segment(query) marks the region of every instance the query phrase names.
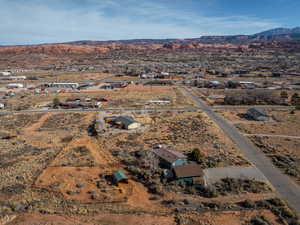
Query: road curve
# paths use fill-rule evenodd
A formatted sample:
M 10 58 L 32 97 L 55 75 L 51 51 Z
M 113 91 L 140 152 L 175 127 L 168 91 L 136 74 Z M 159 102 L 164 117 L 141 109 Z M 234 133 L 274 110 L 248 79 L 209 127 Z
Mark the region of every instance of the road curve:
M 199 97 L 194 94 L 187 87 L 182 87 L 183 91 L 194 100 L 203 111 L 225 132 L 225 134 L 233 140 L 239 148 L 241 152 L 245 155 L 250 162 L 260 170 L 274 187 L 275 189 L 282 198 L 287 201 L 288 205 L 292 208 L 300 215 L 300 187 L 293 182 L 288 176 L 283 174 L 279 169 L 274 166 L 270 159 L 265 156 L 256 146 L 240 133 L 235 127 L 231 125 L 225 120 L 221 117 L 216 114 L 211 107 L 207 106 Z

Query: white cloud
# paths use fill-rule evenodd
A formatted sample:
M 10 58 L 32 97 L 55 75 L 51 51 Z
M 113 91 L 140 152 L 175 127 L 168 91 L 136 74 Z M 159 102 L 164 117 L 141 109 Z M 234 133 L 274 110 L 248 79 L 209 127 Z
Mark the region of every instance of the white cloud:
M 246 16 L 218 17 L 206 16 L 200 13 L 194 14 L 177 9 L 172 9 L 165 5 L 144 0 L 129 0 L 125 1 L 117 0 L 83 0 L 82 6 L 80 3 L 68 5 L 71 2 L 63 1 L 53 0 L 48 4 L 39 0 L 22 1 L 20 0 L 0 0 L 0 21 L 6 21 L 0 24 L 1 36 L 0 43 L 5 44 L 21 44 L 49 42 L 59 42 L 75 40 L 101 40 L 124 39 L 149 38 L 185 38 L 198 37 L 202 35 L 214 35 L 246 33 L 251 33 L 279 26 L 280 24 L 258 18 Z

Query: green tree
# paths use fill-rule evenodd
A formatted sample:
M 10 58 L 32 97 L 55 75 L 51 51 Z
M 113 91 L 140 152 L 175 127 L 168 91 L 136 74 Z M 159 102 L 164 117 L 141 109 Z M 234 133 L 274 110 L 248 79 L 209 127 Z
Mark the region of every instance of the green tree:
M 300 98 L 298 98 L 295 103 L 295 108 L 298 110 L 300 110 Z
M 197 148 L 195 149 L 191 152 L 191 158 L 192 160 L 197 162 L 199 163 L 203 163 L 205 157 L 203 153 L 198 149 Z
M 297 108 L 295 109 L 300 109 L 300 98 L 298 93 L 294 93 L 292 96 L 291 100 L 291 104 Z
M 61 103 L 59 99 L 58 98 L 54 98 L 53 101 L 53 108 L 58 108 L 58 107 L 60 104 Z
M 286 91 L 282 91 L 280 94 L 281 98 L 284 99 L 288 99 L 288 93 Z

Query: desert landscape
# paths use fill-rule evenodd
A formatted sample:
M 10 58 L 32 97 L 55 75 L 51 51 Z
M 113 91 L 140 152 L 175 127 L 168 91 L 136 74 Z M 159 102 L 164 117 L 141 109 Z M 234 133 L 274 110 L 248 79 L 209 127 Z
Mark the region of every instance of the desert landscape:
M 17 19 L 20 14 L 24 21 L 31 17 L 24 12 L 36 10 L 30 14 L 39 16 L 15 31 L 4 26 L 3 38 L 0 42 L 0 225 L 215 225 L 299 225 L 300 197 L 300 28 L 274 28 L 277 23 L 250 16 L 194 16 L 200 22 L 190 26 L 188 14 L 171 12 L 175 6 L 191 7 L 195 1 L 167 3 L 169 9 L 165 12 L 162 5 L 155 6 L 153 2 L 119 1 L 115 0 L 99 2 L 62 1 L 25 3 L 4 0 L 3 7 L 10 11 L 10 7 L 17 9 L 12 13 Z M 223 30 L 219 35 L 197 35 L 189 29 L 204 26 L 208 34 L 216 34 L 211 29 Z M 0 19 L 7 21 L 11 14 L 0 8 Z M 128 9 L 135 17 L 130 19 L 122 17 Z M 42 22 L 38 18 L 48 19 L 39 28 L 29 29 Z M 113 18 L 113 24 L 119 23 L 117 33 L 114 25 L 104 25 Z M 100 11 L 86 10 L 84 5 L 92 5 Z M 184 35 L 191 34 L 194 38 L 177 36 L 177 29 Z M 148 26 L 143 24 L 144 16 L 152 21 Z M 140 29 L 132 30 L 132 22 L 138 23 Z M 245 35 L 230 30 L 237 26 Z M 56 32 L 47 30 L 64 25 Z M 209 7 L 214 8 L 219 0 L 215 0 Z M 140 6 L 136 12 L 132 2 Z M 137 39 L 125 39 L 135 34 Z M 107 35 L 107 32 L 115 32 L 116 36 Z M 201 2 L 201 7 L 208 7 L 207 3 Z M 57 26 L 49 25 L 55 21 Z M 3 11 L 7 17 L 1 17 Z M 116 35 L 122 32 L 128 35 Z M 8 20 L 13 24 L 14 18 Z M 46 8 L 45 16 L 41 16 Z M 170 24 L 180 22 L 175 26 Z

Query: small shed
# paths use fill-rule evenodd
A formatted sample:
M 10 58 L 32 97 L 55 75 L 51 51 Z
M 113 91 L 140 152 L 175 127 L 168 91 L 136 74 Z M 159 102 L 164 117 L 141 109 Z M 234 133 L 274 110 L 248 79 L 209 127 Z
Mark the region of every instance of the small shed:
M 167 149 L 156 149 L 152 151 L 161 159 L 163 165 L 169 168 L 176 166 L 184 165 L 187 164 L 187 157 L 184 155 L 182 153 Z
M 136 129 L 142 126 L 141 125 L 138 121 L 137 121 L 132 118 L 133 117 L 127 116 L 119 116 L 114 119 L 114 123 L 121 126 L 123 128 L 129 130 Z
M 179 181 L 181 181 L 194 185 L 204 185 L 204 174 L 202 168 L 197 164 L 189 164 L 185 165 L 177 166 L 173 167 L 173 170 L 175 178 L 176 179 Z
M 114 172 L 112 176 L 113 176 L 113 181 L 117 184 L 121 182 L 124 183 L 128 183 L 128 178 L 125 173 L 121 170 L 117 170 L 119 171 Z
M 255 120 L 260 121 L 268 121 L 269 119 L 269 117 L 266 112 L 262 109 L 254 108 L 250 108 L 249 110 L 248 108 L 247 115 L 250 117 Z

